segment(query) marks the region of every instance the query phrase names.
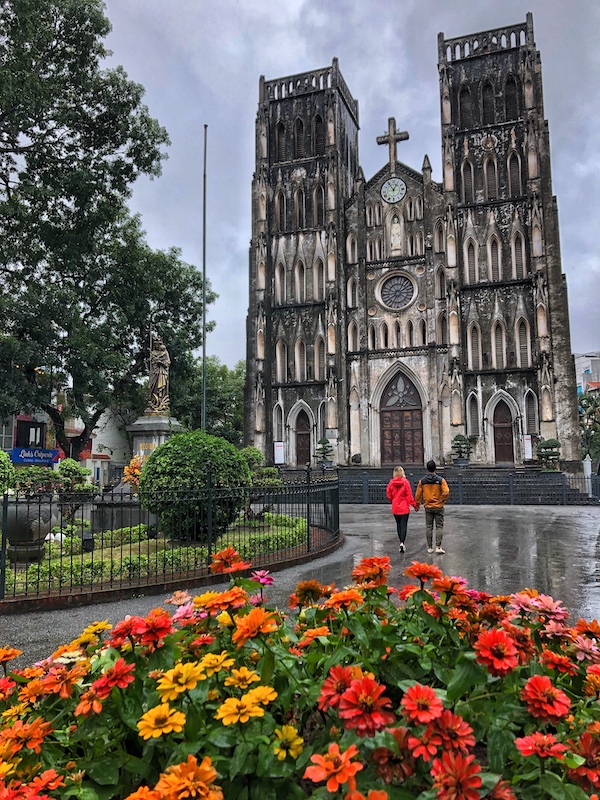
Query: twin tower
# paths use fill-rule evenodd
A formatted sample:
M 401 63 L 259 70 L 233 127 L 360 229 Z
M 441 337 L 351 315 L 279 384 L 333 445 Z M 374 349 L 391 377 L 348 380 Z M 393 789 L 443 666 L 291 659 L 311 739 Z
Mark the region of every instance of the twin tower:
M 408 136 L 391 117 L 378 141 L 386 147 L 387 162 L 368 180 L 359 165 L 358 108 L 334 58 L 332 66 L 274 80 L 260 79 L 256 134 L 256 166 L 252 187 L 252 237 L 250 246 L 245 441 L 264 451 L 267 462 L 289 467 L 313 466 L 319 441 L 326 438 L 333 446 L 336 464 L 384 467 L 449 461 L 453 436 L 464 433 L 472 444 L 471 462 L 487 465 L 523 464 L 535 459 L 536 445 L 541 439 L 558 438 L 566 461 L 579 459 L 579 432 L 565 280 L 562 274 L 556 201 L 552 193 L 548 124 L 544 118 L 541 61 L 534 42 L 532 15 L 523 23 L 454 39 L 437 38 L 443 175 L 436 183 L 427 154 L 418 170 L 399 161 L 397 143 Z

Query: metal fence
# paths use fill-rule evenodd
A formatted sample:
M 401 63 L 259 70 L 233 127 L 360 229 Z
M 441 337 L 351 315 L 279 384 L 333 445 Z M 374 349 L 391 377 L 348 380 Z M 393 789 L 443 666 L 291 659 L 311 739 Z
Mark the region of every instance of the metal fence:
M 43 497 L 24 499 L 4 496 L 2 501 L 0 567 L 0 601 L 13 601 L 28 598 L 67 598 L 81 601 L 85 595 L 140 589 L 146 587 L 180 586 L 210 576 L 211 555 L 230 544 L 256 569 L 310 556 L 335 545 L 339 538 L 339 486 L 336 474 L 314 476 L 308 471 L 301 481 L 285 482 L 280 487 L 267 489 L 204 487 L 193 493 L 166 493 L 140 496 L 122 491 L 96 496 Z
M 520 472 L 505 470 L 463 470 L 448 469 L 441 472 L 450 489 L 448 504 L 475 505 L 483 504 L 498 505 L 581 505 L 596 504 L 600 502 L 600 479 L 596 474 L 588 477 L 558 472 Z M 340 470 L 340 503 L 387 503 L 386 488 L 391 476 L 391 470 L 376 470 L 366 471 Z M 408 469 L 406 474 L 414 493 L 420 478 L 427 473 L 423 470 L 413 472 Z

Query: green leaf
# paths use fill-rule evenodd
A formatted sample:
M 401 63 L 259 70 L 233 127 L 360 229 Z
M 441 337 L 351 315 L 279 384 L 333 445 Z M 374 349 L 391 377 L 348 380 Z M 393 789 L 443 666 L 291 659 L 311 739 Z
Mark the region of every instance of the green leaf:
M 120 773 L 119 764 L 119 759 L 114 755 L 110 757 L 101 758 L 88 762 L 82 762 L 81 768 L 84 769 L 89 777 L 100 785 L 118 785 Z
M 245 742 L 240 742 L 235 749 L 231 759 L 229 773 L 230 779 L 241 773 L 246 774 L 252 770 L 254 759 L 249 759 L 248 757 L 252 752 L 255 746 L 251 743 Z
M 549 772 L 545 772 L 540 777 L 539 783 L 541 788 L 543 788 L 550 796 L 556 800 L 568 800 L 569 794 L 567 793 L 565 785 L 556 774 Z
M 514 751 L 514 735 L 510 730 L 493 727 L 488 731 L 487 742 L 488 740 L 488 756 L 490 769 L 494 772 L 502 772 L 506 763 L 509 754 Z
M 210 737 L 210 744 L 220 749 L 232 747 L 235 745 L 239 738 L 239 733 L 234 727 L 223 727 L 220 729 L 211 730 Z
M 260 673 L 262 683 L 266 685 L 270 684 L 274 672 L 275 664 L 275 660 L 274 655 L 271 650 L 266 650 L 262 658 L 262 663 Z

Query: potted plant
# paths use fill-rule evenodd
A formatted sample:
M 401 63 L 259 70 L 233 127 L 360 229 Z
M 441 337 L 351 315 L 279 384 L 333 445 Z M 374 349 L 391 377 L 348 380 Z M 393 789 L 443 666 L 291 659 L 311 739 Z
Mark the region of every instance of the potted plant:
M 538 443 L 536 450 L 538 458 L 544 471 L 560 471 L 560 442 L 556 439 L 551 438 L 542 441 Z
M 5 533 L 7 540 L 7 555 L 12 562 L 29 562 L 40 561 L 45 553 L 44 542 L 46 536 L 58 520 L 58 508 L 53 502 L 53 496 L 60 483 L 60 477 L 51 468 L 35 466 L 26 466 L 15 471 L 14 484 L 14 494 L 7 499 L 8 504 L 6 516 L 7 524 Z
M 464 434 L 457 434 L 453 439 L 451 445 L 453 456 L 453 464 L 460 466 L 466 466 L 469 462 L 469 458 L 472 448 L 469 440 Z
M 327 437 L 319 439 L 316 451 L 316 456 L 321 467 L 325 468 L 329 468 L 333 466 L 333 461 L 334 449 Z

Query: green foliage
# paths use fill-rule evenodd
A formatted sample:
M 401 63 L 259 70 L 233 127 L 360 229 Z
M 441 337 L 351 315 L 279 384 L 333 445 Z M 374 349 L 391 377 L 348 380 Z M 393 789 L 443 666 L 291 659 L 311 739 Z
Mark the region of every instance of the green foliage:
M 538 458 L 543 468 L 549 471 L 555 471 L 560 469 L 560 442 L 556 439 L 552 438 L 540 441 L 536 449 Z
M 14 488 L 15 476 L 15 470 L 9 456 L 4 450 L 0 450 L 0 494 L 4 494 L 9 489 Z
M 457 434 L 452 440 L 451 445 L 452 451 L 455 458 L 461 458 L 468 459 L 472 449 L 469 439 L 464 434 Z
M 593 460 L 600 460 L 600 392 L 586 393 L 579 396 L 578 400 L 580 428 L 582 445 L 582 458 L 589 454 Z
M 327 438 L 321 438 L 318 442 L 315 455 L 316 455 L 318 461 L 332 461 L 334 454 L 334 449 L 330 442 Z
M 235 447 L 224 439 L 197 430 L 186 433 L 177 434 L 155 450 L 143 467 L 140 479 L 140 497 L 144 507 L 160 516 L 161 529 L 165 533 L 200 542 L 208 541 L 208 505 L 207 474 L 210 469 L 211 487 L 222 490 L 213 493 L 210 511 L 214 533 L 225 530 L 237 516 L 244 504 L 243 492 L 236 492 L 236 487 L 247 487 L 250 483 L 250 471 L 246 461 Z
M 18 497 L 33 498 L 42 495 L 51 495 L 61 487 L 61 479 L 57 472 L 48 467 L 40 466 L 25 466 L 15 471 L 16 473 L 14 485 Z

